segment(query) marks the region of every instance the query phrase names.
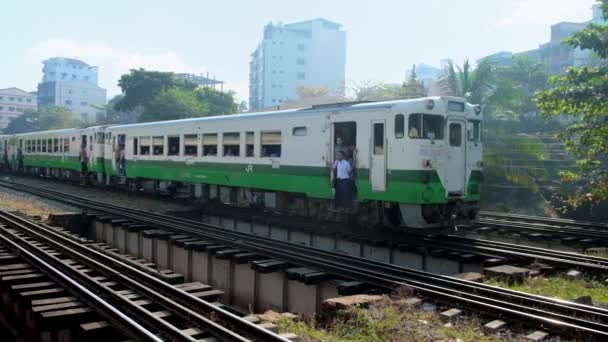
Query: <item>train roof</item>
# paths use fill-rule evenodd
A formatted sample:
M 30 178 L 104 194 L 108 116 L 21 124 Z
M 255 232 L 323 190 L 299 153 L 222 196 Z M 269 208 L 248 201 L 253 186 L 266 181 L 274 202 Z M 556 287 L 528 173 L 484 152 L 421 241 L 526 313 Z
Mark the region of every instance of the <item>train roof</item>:
M 313 105 L 312 107 L 272 111 L 266 112 L 249 113 L 222 115 L 192 118 L 150 122 L 109 126 L 113 129 L 132 128 L 140 128 L 161 125 L 168 125 L 178 123 L 198 123 L 215 121 L 234 120 L 246 118 L 265 118 L 277 116 L 295 115 L 325 114 L 329 111 L 335 111 L 346 112 L 364 110 L 389 109 L 396 105 L 426 101 L 430 99 L 437 100 L 454 100 L 466 102 L 465 98 L 441 96 L 443 97 L 429 97 L 413 99 L 376 102 L 351 102 L 322 105 Z

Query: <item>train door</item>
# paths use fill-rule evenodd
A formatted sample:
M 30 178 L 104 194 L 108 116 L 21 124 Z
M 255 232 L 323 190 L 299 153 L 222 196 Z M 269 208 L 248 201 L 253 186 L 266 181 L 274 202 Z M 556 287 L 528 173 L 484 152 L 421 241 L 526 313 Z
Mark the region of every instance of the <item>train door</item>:
M 446 182 L 446 187 L 449 195 L 458 196 L 462 196 L 465 194 L 466 174 L 466 145 L 464 142 L 466 122 L 462 119 L 456 118 L 448 118 L 448 145 L 447 149 Z
M 385 120 L 372 120 L 372 136 L 370 168 L 370 178 L 372 191 L 381 192 L 386 190 L 386 186 L 387 144 L 385 136 Z

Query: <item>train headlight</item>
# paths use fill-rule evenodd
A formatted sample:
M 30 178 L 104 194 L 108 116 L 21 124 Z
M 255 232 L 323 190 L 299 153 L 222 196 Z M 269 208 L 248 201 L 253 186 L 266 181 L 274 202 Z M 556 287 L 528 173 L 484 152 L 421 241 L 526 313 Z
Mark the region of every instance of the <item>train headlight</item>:
M 426 159 L 425 158 L 422 162 L 422 166 L 425 168 L 431 168 L 433 167 L 432 160 Z
M 428 110 L 432 110 L 433 109 L 435 105 L 435 101 L 431 99 L 430 98 L 427 102 L 426 106 Z
M 481 107 L 480 105 L 476 105 L 474 110 L 476 115 L 479 115 L 481 112 Z

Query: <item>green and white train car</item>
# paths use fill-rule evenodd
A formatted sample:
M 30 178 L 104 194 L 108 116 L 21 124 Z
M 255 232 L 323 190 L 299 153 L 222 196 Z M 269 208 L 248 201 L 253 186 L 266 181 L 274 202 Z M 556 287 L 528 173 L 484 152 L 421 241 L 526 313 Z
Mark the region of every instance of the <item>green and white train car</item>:
M 26 148 L 24 163 L 27 167 L 78 170 L 78 151 L 85 140 L 89 151 L 89 170 L 97 181 L 107 184 L 128 184 L 134 189 L 147 189 L 151 191 L 179 191 L 193 197 L 215 198 L 240 205 L 262 205 L 279 211 L 318 216 L 332 212 L 332 174 L 326 164 L 333 160 L 336 137 L 341 137 L 355 152 L 353 158 L 356 165 L 356 215 L 368 222 L 392 221 L 408 227 L 434 227 L 449 222 L 456 216 L 469 219 L 476 215 L 479 200 L 481 176 L 481 107 L 468 104 L 463 98 L 447 97 L 432 97 L 419 99 L 382 102 L 323 105 L 305 109 L 209 117 L 171 121 L 22 134 L 15 136 Z M 69 149 L 55 149 L 55 135 L 60 139 L 69 139 Z M 38 139 L 52 145 L 52 152 L 38 149 Z M 24 141 L 35 140 L 36 152 L 30 153 Z

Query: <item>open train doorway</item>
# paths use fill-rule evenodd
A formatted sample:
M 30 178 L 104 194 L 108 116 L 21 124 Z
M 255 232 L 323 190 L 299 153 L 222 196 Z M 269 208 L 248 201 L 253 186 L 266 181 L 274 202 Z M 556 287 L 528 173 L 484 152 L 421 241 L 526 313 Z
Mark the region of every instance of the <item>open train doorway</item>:
M 357 147 L 356 143 L 357 141 L 356 122 L 340 122 L 334 123 L 332 153 L 332 160 L 335 160 L 335 156 L 338 151 L 342 151 L 345 155 L 345 157 L 351 164 L 355 169 Z

